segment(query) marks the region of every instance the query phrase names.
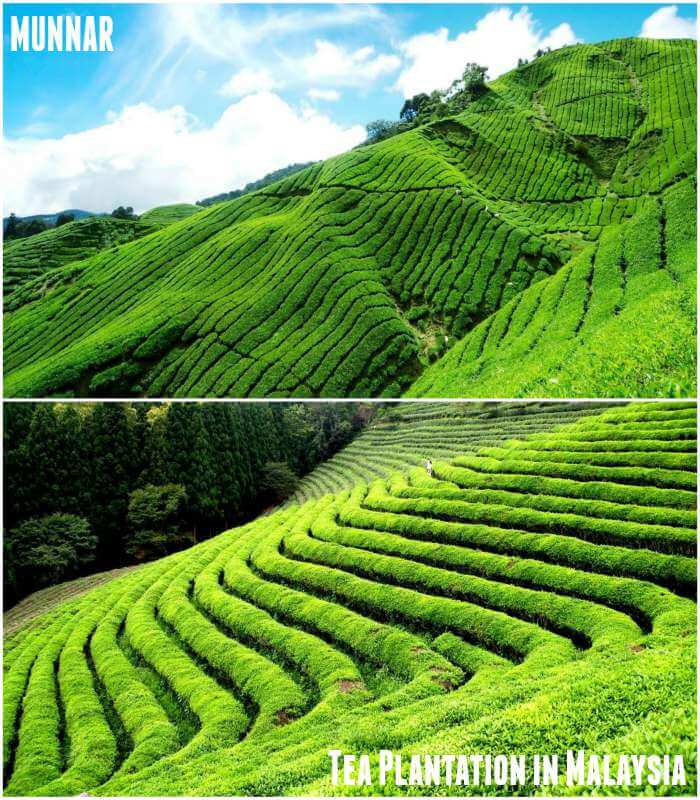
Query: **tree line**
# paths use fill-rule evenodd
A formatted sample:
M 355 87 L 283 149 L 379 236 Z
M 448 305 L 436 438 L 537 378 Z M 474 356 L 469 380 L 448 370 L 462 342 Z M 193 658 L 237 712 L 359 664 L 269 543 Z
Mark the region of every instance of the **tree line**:
M 45 218 L 40 216 L 20 218 L 13 211 L 4 222 L 3 237 L 5 241 L 27 238 L 51 229 L 60 227 L 75 220 L 75 215 L 69 212 L 62 212 L 57 215 L 54 223 L 52 225 L 49 217 Z M 110 216 L 117 219 L 136 220 L 140 217 L 134 213 L 132 206 L 120 206 L 111 212 Z M 106 216 L 101 213 L 93 216 Z
M 222 193 L 196 201 L 196 204 L 203 207 L 207 207 L 218 203 L 234 199 L 265 187 L 275 182 L 298 172 L 316 163 L 315 161 L 300 163 L 294 163 L 266 174 L 260 179 L 247 183 L 243 188 Z
M 29 403 L 4 406 L 4 468 L 5 480 L 4 583 L 6 607 L 39 588 L 86 574 L 155 558 L 187 546 L 247 520 L 292 494 L 300 477 L 348 443 L 373 415 L 371 405 L 316 403 L 201 403 Z
M 54 225 L 52 227 L 43 217 L 32 217 L 24 219 L 19 217 L 13 212 L 9 216 L 5 223 L 4 232 L 4 239 L 8 241 L 16 239 L 25 238 L 41 233 L 53 227 L 59 227 L 75 220 L 74 215 L 66 212 L 60 213 L 57 217 Z
M 398 120 L 378 119 L 366 124 L 367 138 L 365 144 L 375 143 L 425 124 L 456 115 L 467 109 L 470 104 L 487 94 L 489 89 L 486 83 L 488 76 L 486 67 L 470 62 L 465 65 L 461 77 L 457 79 L 445 90 L 435 90 L 429 93 L 420 93 L 406 99 L 400 111 Z M 551 52 L 551 47 L 536 50 L 533 60 Z M 528 59 L 518 58 L 517 68 L 521 69 L 530 63 Z
M 474 63 L 466 63 L 461 78 L 455 79 L 447 90 L 434 90 L 430 94 L 420 93 L 405 100 L 397 121 L 382 119 L 376 120 L 367 124 L 367 143 L 374 143 L 427 123 L 455 115 L 466 109 L 472 102 L 486 94 L 489 90 L 486 84 L 487 68 Z

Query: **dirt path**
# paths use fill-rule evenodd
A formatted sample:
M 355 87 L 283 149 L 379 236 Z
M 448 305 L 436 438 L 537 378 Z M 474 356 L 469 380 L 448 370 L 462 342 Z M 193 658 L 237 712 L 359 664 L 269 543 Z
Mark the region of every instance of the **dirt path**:
M 40 590 L 26 597 L 8 611 L 3 614 L 3 633 L 5 637 L 9 636 L 15 633 L 31 620 L 62 602 L 76 598 L 93 588 L 136 569 L 141 565 L 136 565 L 97 573 Z

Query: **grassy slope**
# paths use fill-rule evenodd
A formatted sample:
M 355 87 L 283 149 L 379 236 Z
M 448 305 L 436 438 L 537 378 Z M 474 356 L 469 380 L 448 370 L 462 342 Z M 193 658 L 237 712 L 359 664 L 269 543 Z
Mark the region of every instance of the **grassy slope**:
M 582 138 L 594 154 L 606 149 L 591 136 L 609 136 L 609 151 L 619 158 L 597 172 L 606 196 L 592 203 L 583 199 L 544 217 L 539 209 L 525 207 L 521 212 L 536 221 L 535 230 L 585 236 L 592 228 L 599 234 L 556 275 L 537 287 L 528 289 L 467 335 L 448 355 L 422 375 L 408 393 L 417 396 L 662 396 L 695 394 L 696 266 L 695 187 L 695 174 L 695 68 L 673 48 L 650 54 L 644 45 L 625 43 L 613 59 L 581 65 L 597 48 L 582 48 L 577 61 L 569 60 L 580 98 L 590 95 L 603 83 L 611 94 L 573 105 L 560 103 L 571 90 L 571 79 L 561 73 L 533 93 L 539 109 L 566 132 Z M 535 62 L 520 81 L 530 90 L 543 84 L 542 65 Z M 615 136 L 624 137 L 615 153 Z M 633 94 L 618 91 L 626 83 Z
M 162 228 L 173 223 L 189 217 L 201 211 L 201 207 L 193 204 L 183 203 L 170 205 L 160 206 L 143 213 L 139 218 L 141 222 L 155 227 Z
M 405 752 L 561 752 L 570 747 L 599 752 L 684 753 L 692 781 L 682 794 L 695 791 L 695 501 L 695 407 L 629 405 L 591 414 L 563 426 L 435 462 L 434 478 L 414 469 L 283 510 L 120 578 L 54 610 L 6 641 L 4 692 L 5 753 L 10 794 L 330 794 L 328 746 L 368 753 L 387 746 Z
M 45 275 L 50 271 L 74 262 L 81 261 L 95 253 L 135 239 L 152 231 L 137 221 L 115 219 L 111 217 L 90 217 L 85 219 L 72 222 L 57 228 L 53 228 L 31 237 L 5 242 L 3 248 L 4 278 L 4 290 L 6 297 L 34 279 L 46 278 L 45 283 L 50 284 L 54 278 Z
M 106 216 L 81 219 L 24 239 L 12 240 L 3 245 L 5 309 L 11 310 L 44 295 L 55 284 L 72 280 L 83 268 L 75 265 L 96 253 L 110 250 L 113 254 L 119 245 L 140 238 L 200 211 L 200 207 L 188 204 L 178 204 L 153 208 L 135 220 L 125 220 Z M 26 286 L 23 292 L 16 291 Z
M 121 575 L 134 570 L 137 566 L 118 568 L 85 576 L 34 592 L 23 599 L 9 610 L 3 612 L 3 632 L 5 637 L 10 636 L 28 625 L 33 619 L 44 614 L 56 606 L 69 600 L 84 594 L 95 587 L 112 580 Z
M 136 394 L 186 396 L 398 396 L 451 344 L 461 341 L 411 389 L 416 393 L 486 396 L 521 357 L 507 347 L 481 369 L 473 369 L 487 332 L 495 345 L 508 334 L 539 342 L 549 361 L 540 369 L 541 351 L 526 359 L 527 376 L 497 394 L 541 394 L 540 385 L 553 377 L 576 395 L 619 394 L 619 386 L 669 392 L 688 390 L 693 355 L 678 340 L 691 330 L 693 253 L 689 249 L 691 215 L 683 213 L 696 188 L 680 180 L 695 171 L 694 42 L 634 40 L 565 48 L 495 82 L 485 97 L 463 114 L 336 157 L 247 196 L 209 208 L 154 235 L 81 262 L 80 274 L 6 316 L 6 390 L 10 395 L 83 394 Z M 611 338 L 617 361 L 613 378 L 597 371 L 564 375 L 562 351 L 549 355 L 549 344 L 566 336 L 601 354 Z M 654 233 L 649 220 L 656 225 L 656 251 L 630 231 Z M 568 274 L 568 288 L 578 296 L 561 304 L 556 299 Z M 650 343 L 659 338 L 661 355 L 649 364 Z M 615 249 L 617 239 L 630 245 L 623 258 Z M 649 377 L 639 376 L 639 361 L 647 361 Z M 536 309 L 536 299 L 547 295 L 547 307 Z
M 583 416 L 600 413 L 606 403 L 540 403 L 536 402 L 494 403 L 485 402 L 464 404 L 402 403 L 384 408 L 366 430 L 349 445 L 303 478 L 296 492 L 286 505 L 300 503 L 351 488 L 359 482 L 368 482 L 378 477 L 386 477 L 393 472 L 424 465 L 426 459 L 445 459 L 512 438 L 550 429 L 556 425 L 572 423 Z

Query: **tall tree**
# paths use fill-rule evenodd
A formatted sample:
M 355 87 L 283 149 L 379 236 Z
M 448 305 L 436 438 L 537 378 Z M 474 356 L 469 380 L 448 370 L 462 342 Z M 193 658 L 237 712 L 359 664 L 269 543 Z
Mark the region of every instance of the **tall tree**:
M 131 407 L 125 404 L 113 403 L 99 403 L 94 405 L 90 420 L 90 439 L 92 447 L 92 507 L 90 515 L 94 530 L 99 532 L 98 559 L 104 564 L 109 564 L 119 560 L 124 552 L 124 533 L 129 493 L 136 483 L 133 465 L 139 461 Z
M 7 240 L 17 238 L 18 232 L 19 221 L 15 213 L 11 212 L 5 226 L 4 234 L 4 238 Z

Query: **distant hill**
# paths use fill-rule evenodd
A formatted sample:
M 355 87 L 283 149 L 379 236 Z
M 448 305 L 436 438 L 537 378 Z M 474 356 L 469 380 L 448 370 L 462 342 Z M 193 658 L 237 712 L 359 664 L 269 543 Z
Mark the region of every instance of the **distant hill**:
M 17 217 L 18 221 L 27 222 L 34 220 L 42 220 L 47 226 L 51 227 L 55 226 L 57 218 L 62 215 L 69 215 L 73 216 L 75 221 L 89 217 L 102 216 L 106 216 L 105 212 L 92 212 L 79 209 L 67 209 L 59 212 L 44 214 L 38 214 L 27 216 Z M 9 217 L 3 217 L 3 233 L 6 228 Z
M 155 207 L 134 220 L 118 219 L 108 215 L 89 216 L 29 237 L 6 242 L 4 246 L 4 290 L 7 310 L 44 295 L 55 282 L 72 280 L 82 269 L 85 259 L 98 252 L 115 248 L 119 245 L 140 238 L 201 211 L 201 207 L 186 204 Z M 26 286 L 21 293 L 16 290 Z
M 223 193 L 197 201 L 197 205 L 205 207 L 236 198 L 265 187 L 283 178 L 288 177 L 318 162 L 306 162 L 304 163 L 295 163 L 267 174 L 260 179 L 247 183 L 243 189 L 235 190 Z
M 626 396 L 695 395 L 695 345 L 696 49 L 694 41 L 629 39 L 561 48 L 501 77 L 462 112 L 315 164 L 243 196 L 215 204 L 148 237 L 88 257 L 70 274 L 49 275 L 47 291 L 18 298 L 5 317 L 5 388 L 10 397 L 75 393 L 88 396 L 399 396 L 403 394 L 461 397 Z
M 197 213 L 201 211 L 201 207 L 197 205 L 182 203 L 178 204 L 160 206 L 143 213 L 139 218 L 141 223 L 161 228 L 189 217 L 193 214 Z

